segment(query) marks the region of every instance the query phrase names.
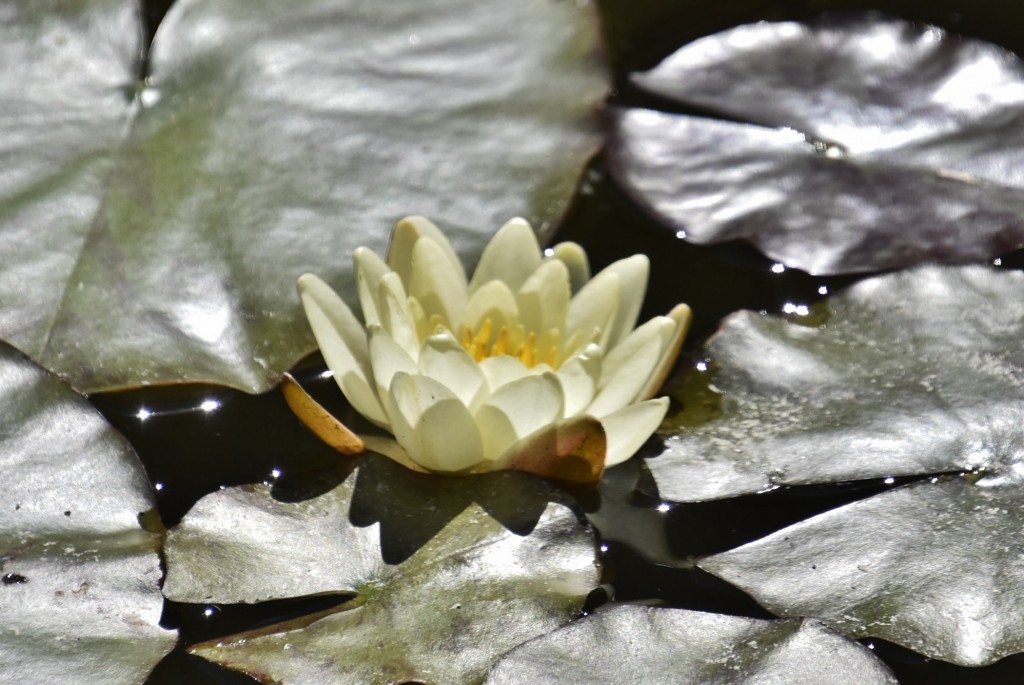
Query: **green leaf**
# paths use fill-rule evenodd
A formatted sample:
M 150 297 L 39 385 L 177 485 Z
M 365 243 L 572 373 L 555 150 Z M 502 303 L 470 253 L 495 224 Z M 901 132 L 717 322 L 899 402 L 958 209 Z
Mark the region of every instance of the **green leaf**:
M 885 665 L 866 648 L 831 632 L 820 624 L 810 620 L 768 621 L 683 610 L 632 606 L 620 606 L 585 618 L 527 643 L 509 653 L 490 671 L 486 685 L 548 684 L 615 685 L 654 683 L 699 683 L 703 685 L 727 685 L 737 683 L 785 683 L 789 685 L 895 685 L 896 681 Z
M 162 535 L 143 529 L 139 519 L 155 507 L 149 483 L 133 450 L 84 399 L 11 348 L 0 343 L 0 472 L 6 475 L 0 480 L 0 672 L 7 683 L 81 682 L 123 684 L 142 683 L 151 669 L 176 643 L 176 633 L 159 628 L 162 605 L 159 549 Z
M 728 318 L 705 350 L 719 370 L 709 382 L 720 397 L 720 408 L 707 422 L 686 426 L 688 396 L 680 396 L 684 408 L 676 423 L 664 430 L 665 452 L 647 461 L 661 497 L 678 501 L 700 501 L 757 492 L 779 486 L 978 469 L 997 471 L 1017 468 L 1024 458 L 1024 273 L 977 267 L 930 267 L 865 280 L 826 301 L 832 314 L 823 325 L 806 325 L 780 317 L 743 312 Z
M 1020 533 L 1024 525 L 1024 489 L 1019 475 L 1011 478 L 989 477 L 976 482 L 954 477 L 916 483 L 828 512 L 731 551 L 705 559 L 698 565 L 747 591 L 772 612 L 782 616 L 814 616 L 842 633 L 857 637 L 872 636 L 892 641 L 934 658 L 968 666 L 982 666 L 1024 649 L 1024 545 Z
M 609 168 L 626 190 L 675 234 L 682 229 L 688 240 L 702 244 L 745 239 L 774 259 L 815 274 L 832 274 L 884 270 L 928 262 L 963 263 L 988 260 L 1024 244 L 1024 61 L 993 44 L 950 36 L 939 28 L 870 15 L 830 17 L 810 25 L 791 22 L 747 24 L 689 43 L 649 72 L 634 74 L 631 82 L 668 111 L 622 106 L 610 109 Z
M 293 287 L 296 276 L 315 271 L 350 296 L 354 289 L 350 252 L 361 244 L 383 251 L 391 224 L 408 214 L 426 214 L 451 232 L 458 252 L 473 258 L 493 231 L 511 216 L 523 215 L 543 232 L 562 214 L 585 160 L 596 148 L 594 109 L 605 88 L 592 10 L 574 3 L 473 1 L 361 3 L 354 0 L 309 0 L 299 3 L 244 0 L 181 0 L 172 6 L 154 38 L 145 84 L 136 87 L 142 59 L 135 2 L 63 0 L 31 12 L 23 2 L 0 30 L 7 72 L 0 80 L 7 157 L 0 181 L 0 227 L 14 251 L 0 265 L 0 335 L 86 392 L 151 383 L 215 382 L 254 392 L 268 389 L 283 372 L 314 347 Z
M 175 601 L 235 603 L 326 593 L 355 594 L 354 598 L 336 609 L 192 647 L 190 652 L 266 681 L 381 683 L 389 682 L 476 683 L 502 653 L 575 617 L 598 580 L 593 536 L 567 507 L 552 503 L 538 509 L 537 480 L 523 474 L 504 473 L 470 478 L 446 478 L 416 474 L 373 458 L 337 488 L 314 499 L 294 503 L 274 500 L 266 486 L 232 488 L 205 496 L 169 535 L 166 548 L 168 572 L 164 593 Z M 415 519 L 439 520 L 449 523 L 395 564 L 385 561 L 387 539 Z M 352 522 L 368 519 L 381 522 L 361 527 Z M 509 510 L 505 503 L 519 500 L 526 504 Z M 468 496 L 480 503 L 458 508 Z M 433 494 L 437 502 L 418 501 Z

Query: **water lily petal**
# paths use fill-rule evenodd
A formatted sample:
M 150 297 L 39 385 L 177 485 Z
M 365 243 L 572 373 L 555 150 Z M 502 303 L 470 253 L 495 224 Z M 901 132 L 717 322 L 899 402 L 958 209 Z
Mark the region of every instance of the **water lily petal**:
M 657 429 L 666 415 L 669 405 L 669 400 L 666 396 L 626 406 L 600 419 L 606 434 L 607 444 L 606 467 L 621 463 L 635 454 Z
M 671 337 L 662 353 L 661 358 L 644 388 L 640 391 L 638 398 L 642 400 L 650 399 L 659 391 L 679 355 L 683 341 L 689 329 L 692 319 L 692 312 L 689 306 L 685 304 L 678 304 L 671 310 L 667 316 L 677 323 Z
M 492 470 L 508 469 L 525 471 L 545 477 L 580 483 L 590 483 L 599 480 L 605 467 L 606 445 L 605 431 L 600 421 L 590 416 L 582 415 L 568 418 L 554 424 L 550 424 L 516 442 L 491 465 Z
M 421 216 L 409 216 L 399 221 L 394 227 L 389 244 L 387 255 L 387 265 L 398 274 L 405 285 L 411 283 L 413 256 L 413 251 L 417 242 L 421 239 L 427 239 L 437 244 L 441 249 L 447 265 L 465 281 L 466 277 L 463 267 L 447 238 L 434 223 Z
M 414 375 L 418 370 L 417 363 L 381 326 L 371 325 L 369 329 L 369 352 L 374 380 L 379 396 L 383 397 L 389 392 L 395 374 L 402 372 Z
M 613 271 L 604 270 L 582 288 L 571 300 L 567 314 L 565 331 L 569 337 L 578 332 L 582 337 L 581 344 L 596 342 L 603 349 L 607 349 L 607 342 L 622 299 L 622 284 L 620 275 Z
M 491 281 L 477 290 L 470 296 L 463 313 L 462 324 L 475 334 L 488 318 L 492 325 L 492 341 L 496 338 L 502 327 L 507 327 L 510 331 L 518 327 L 519 321 L 519 314 L 515 296 L 510 288 L 503 281 Z
M 668 347 L 676 328 L 676 320 L 663 316 L 654 318 L 635 330 L 619 345 L 606 355 L 602 365 L 602 372 L 597 396 L 588 408 L 588 413 L 601 417 L 635 401 L 647 386 L 650 378 L 662 359 L 663 351 Z
M 482 399 L 482 395 L 489 394 L 489 389 L 483 372 L 475 361 L 449 332 L 443 332 L 428 337 L 422 347 L 419 360 L 419 372 L 438 381 L 448 388 L 467 406 L 472 406 Z
M 491 394 L 499 388 L 509 383 L 532 374 L 530 369 L 518 359 L 507 355 L 486 358 L 480 362 L 479 366 L 487 381 Z
M 401 281 L 396 273 L 392 272 L 385 275 L 381 280 L 379 288 L 378 304 L 382 327 L 413 359 L 417 359 L 419 351 L 419 340 L 416 330 L 416 323 L 408 308 L 408 301 Z
M 391 271 L 380 257 L 370 249 L 363 247 L 358 247 L 353 254 L 353 259 L 357 276 L 357 285 L 364 323 L 367 325 L 380 323 L 379 308 L 379 288 L 382 278 Z
M 530 375 L 504 385 L 494 392 L 476 410 L 475 416 L 484 445 L 484 458 L 490 460 L 497 459 L 514 443 L 545 425 L 562 419 L 564 403 L 561 385 L 553 373 Z
M 568 270 L 564 263 L 558 260 L 551 260 L 541 265 L 525 282 L 516 297 L 519 310 L 520 321 L 527 330 L 546 333 L 553 330 L 557 333 L 565 324 L 571 293 Z
M 464 273 L 460 270 L 452 269 L 444 250 L 438 243 L 430 239 L 421 239 L 415 243 L 412 251 L 410 276 L 407 289 L 410 296 L 416 298 L 429 318 L 436 315 L 441 317 L 445 325 L 452 328 L 460 319 L 467 300 L 467 286 Z
M 565 264 L 569 272 L 571 289 L 573 293 L 577 293 L 590 278 L 590 266 L 585 250 L 578 244 L 574 242 L 564 242 L 555 245 L 550 250 L 550 255 L 546 259 L 557 259 Z
M 466 470 L 481 461 L 483 454 L 480 434 L 469 410 L 449 389 L 437 381 L 426 376 L 399 372 L 393 378 L 390 391 L 386 397 L 388 415 L 391 420 L 394 435 L 411 460 L 432 471 L 454 472 Z
M 541 265 L 542 257 L 537 238 L 529 224 L 521 218 L 514 218 L 506 223 L 495 235 L 484 249 L 469 285 L 470 294 L 474 293 L 491 281 L 497 280 L 503 282 L 513 291 L 517 291 L 531 274 Z
M 580 354 L 573 357 L 560 367 L 556 375 L 562 386 L 565 402 L 564 412 L 567 417 L 582 412 L 592 401 L 596 392 L 602 367 L 602 356 L 600 348 L 595 344 L 591 344 Z
M 423 340 L 442 323 L 440 317 L 436 315 L 429 317 L 417 299 L 413 297 L 408 297 L 406 303 L 408 312 L 418 339 Z
M 312 330 L 328 367 L 334 372 L 334 378 L 345 396 L 357 411 L 371 421 L 381 426 L 388 426 L 387 417 L 377 394 L 371 385 L 370 363 L 365 329 L 348 307 L 333 290 L 315 275 L 305 274 L 297 280 L 304 308 Z
M 637 254 L 630 257 L 616 261 L 607 267 L 595 278 L 599 278 L 603 273 L 617 273 L 620 279 L 622 295 L 614 322 L 611 328 L 608 343 L 609 347 L 617 345 L 636 325 L 647 287 L 649 275 L 649 260 L 646 255 Z

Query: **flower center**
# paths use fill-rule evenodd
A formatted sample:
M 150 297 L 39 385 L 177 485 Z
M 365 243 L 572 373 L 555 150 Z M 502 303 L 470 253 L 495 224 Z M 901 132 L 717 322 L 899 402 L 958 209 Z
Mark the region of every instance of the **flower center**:
M 542 363 L 546 364 L 552 368 L 556 368 L 559 355 L 559 345 L 557 331 L 551 331 L 539 340 L 535 331 L 525 332 L 522 326 L 517 326 L 510 330 L 508 326 L 503 326 L 495 333 L 491 318 L 486 318 L 475 333 L 467 326 L 463 326 L 462 344 L 468 353 L 478 362 L 491 357 L 506 355 L 516 358 L 529 368 Z

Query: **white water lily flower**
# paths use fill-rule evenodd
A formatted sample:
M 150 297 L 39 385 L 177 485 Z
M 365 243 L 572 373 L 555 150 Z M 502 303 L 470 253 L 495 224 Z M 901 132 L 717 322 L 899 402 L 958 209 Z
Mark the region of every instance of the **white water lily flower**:
M 591 279 L 585 252 L 573 242 L 557 245 L 544 257 L 529 223 L 515 218 L 502 227 L 487 246 L 470 281 L 444 233 L 423 217 L 410 217 L 396 224 L 385 261 L 365 247 L 354 252 L 363 323 L 328 285 L 310 273 L 297 281 L 305 310 L 323 355 L 344 395 L 359 413 L 395 437 L 353 436 L 344 451 L 355 452 L 368 447 L 417 470 L 436 472 L 480 472 L 511 468 L 582 481 L 599 479 L 603 468 L 626 460 L 649 438 L 667 413 L 668 398 L 652 399 L 676 357 L 690 320 L 690 310 L 685 304 L 634 329 L 647 285 L 649 261 L 641 254 L 614 263 Z

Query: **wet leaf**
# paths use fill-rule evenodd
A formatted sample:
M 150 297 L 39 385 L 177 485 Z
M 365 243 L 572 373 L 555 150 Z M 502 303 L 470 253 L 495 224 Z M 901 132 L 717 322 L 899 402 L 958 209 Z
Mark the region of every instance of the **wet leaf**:
M 551 503 L 534 512 L 529 530 L 521 530 L 522 515 L 536 503 L 523 484 L 539 482 L 522 474 L 501 474 L 461 479 L 406 473 L 405 479 L 388 479 L 393 492 L 409 495 L 375 503 L 389 512 L 382 518 L 368 514 L 361 498 L 379 499 L 384 475 L 399 468 L 382 458 L 370 461 L 338 487 L 320 498 L 294 503 L 273 500 L 266 486 L 232 488 L 205 496 L 168 536 L 166 596 L 177 601 L 232 603 L 323 593 L 352 593 L 354 598 L 336 609 L 192 647 L 191 652 L 264 681 L 382 683 L 386 682 L 477 683 L 498 656 L 528 639 L 547 632 L 578 614 L 585 597 L 598 581 L 593 537 L 568 508 Z M 386 540 L 400 517 L 427 518 L 438 516 L 433 507 L 421 506 L 411 483 L 430 493 L 432 483 L 443 480 L 469 494 L 475 480 L 482 489 L 473 496 L 480 501 L 450 515 L 450 522 L 398 563 L 384 562 Z M 504 485 L 509 496 L 527 502 L 520 511 L 501 513 L 492 496 L 495 486 Z M 352 520 L 377 519 L 382 523 L 358 527 Z
M 176 633 L 159 628 L 162 605 L 160 590 L 160 534 L 143 529 L 139 517 L 155 508 L 150 486 L 132 448 L 78 394 L 6 345 L 0 345 L 0 470 L 4 475 L 0 480 L 0 671 L 5 682 L 29 684 L 67 682 L 70 676 L 76 682 L 123 684 L 143 682 L 151 669 L 175 645 Z
M 588 617 L 529 642 L 510 652 L 493 668 L 486 681 L 487 685 L 565 683 L 624 685 L 652 683 L 700 683 L 706 685 L 785 683 L 789 685 L 847 685 L 893 685 L 897 682 L 885 665 L 864 647 L 835 634 L 815 621 L 770 621 L 704 613 L 694 611 L 632 606 L 620 606 Z
M 812 616 L 853 637 L 873 636 L 896 642 L 928 656 L 967 666 L 982 666 L 1024 649 L 1024 536 L 1024 489 L 1018 475 L 1012 478 L 989 477 L 974 483 L 958 477 L 916 483 L 828 512 L 731 551 L 702 560 L 700 566 L 751 593 L 766 609 L 783 616 Z
M 605 87 L 592 8 L 575 3 L 472 1 L 361 3 L 354 0 L 313 0 L 296 5 L 262 0 L 181 0 L 173 4 L 155 37 L 143 86 L 139 20 L 134 0 L 61 0 L 42 9 L 18 2 L 0 24 L 0 55 L 10 67 L 0 79 L 6 170 L 0 178 L 0 227 L 12 252 L 0 263 L 0 335 L 86 392 L 141 384 L 204 381 L 260 392 L 314 346 L 293 286 L 297 275 L 312 270 L 351 295 L 354 283 L 349 254 L 362 243 L 382 252 L 392 223 L 410 213 L 426 214 L 450 231 L 459 252 L 472 257 L 505 219 L 522 214 L 544 231 L 564 210 L 583 164 L 596 145 L 592 112 Z
M 711 382 L 721 397 L 719 411 L 704 423 L 686 426 L 686 397 L 678 428 L 664 428 L 665 452 L 647 461 L 661 497 L 678 501 L 700 501 L 757 492 L 784 484 L 804 484 L 977 469 L 996 471 L 1017 468 L 1024 454 L 1024 273 L 977 267 L 925 267 L 912 271 L 868 279 L 826 300 L 833 313 L 825 325 L 809 327 L 783 318 L 743 311 L 727 319 L 706 350 L 719 369 Z
M 610 168 L 623 186 L 647 209 L 696 243 L 748 240 L 770 257 L 812 273 L 831 274 L 889 269 L 925 262 L 961 263 L 991 259 L 1024 244 L 1024 63 L 1011 53 L 988 43 L 949 36 L 937 28 L 867 15 L 827 20 L 811 25 L 763 22 L 739 27 L 689 43 L 649 72 L 634 75 L 633 84 L 683 113 L 623 107 L 611 109 Z

